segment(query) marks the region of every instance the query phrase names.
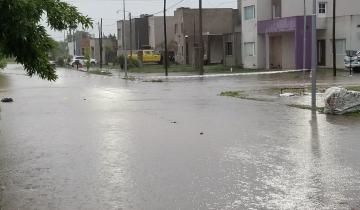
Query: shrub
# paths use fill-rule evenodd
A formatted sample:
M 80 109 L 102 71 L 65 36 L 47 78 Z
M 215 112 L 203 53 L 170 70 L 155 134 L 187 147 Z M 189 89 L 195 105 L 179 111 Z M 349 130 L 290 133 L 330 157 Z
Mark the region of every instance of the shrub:
M 127 60 L 127 64 L 128 68 L 138 68 L 142 66 L 142 64 L 138 59 L 132 58 L 128 58 Z M 118 55 L 117 61 L 116 63 L 120 65 L 121 69 L 124 69 L 124 57 L 125 56 L 121 55 L 119 57 Z
M 1 69 L 5 68 L 7 64 L 5 60 L 5 59 L 0 58 L 0 69 Z

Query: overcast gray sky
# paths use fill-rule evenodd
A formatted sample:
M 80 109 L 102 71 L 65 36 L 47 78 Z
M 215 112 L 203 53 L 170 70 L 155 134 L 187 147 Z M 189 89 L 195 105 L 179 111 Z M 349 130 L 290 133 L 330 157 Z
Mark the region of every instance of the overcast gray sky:
M 122 18 L 122 13 L 117 14 L 117 11 L 121 9 L 122 11 L 122 0 L 64 0 L 69 3 L 70 3 L 78 8 L 80 12 L 91 17 L 94 21 L 94 29 L 90 29 L 89 32 L 92 34 L 97 35 L 97 22 L 103 17 L 103 29 L 105 34 L 116 33 L 116 21 Z M 126 10 L 132 12 L 133 16 L 138 16 L 141 14 L 152 14 L 161 11 L 163 7 L 163 0 L 126 0 Z M 169 8 L 168 15 L 173 15 L 174 10 L 179 7 L 190 7 L 194 8 L 198 7 L 198 0 L 167 0 L 168 7 L 174 6 L 171 8 Z M 236 8 L 237 4 L 237 0 L 203 0 L 203 4 L 204 8 L 222 7 L 227 8 Z M 49 30 L 49 34 L 56 40 L 64 40 L 64 32 L 55 32 Z

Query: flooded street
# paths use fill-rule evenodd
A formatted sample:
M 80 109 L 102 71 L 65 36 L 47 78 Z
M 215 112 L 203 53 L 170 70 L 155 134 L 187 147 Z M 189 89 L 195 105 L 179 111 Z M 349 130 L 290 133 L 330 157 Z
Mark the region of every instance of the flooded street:
M 121 80 L 118 76 L 109 77 L 62 69 L 58 70 L 59 78 L 57 82 L 51 83 L 35 78 L 26 77 L 20 66 L 10 65 L 6 70 L 0 72 L 0 98 L 12 97 L 15 103 L 0 104 L 0 210 L 28 209 L 173 209 L 360 209 L 360 117 L 327 116 L 273 102 L 252 101 L 219 96 L 219 92 L 231 90 L 249 90 L 287 85 L 302 84 L 303 73 L 210 78 L 182 79 L 159 83 Z M 346 84 L 352 85 L 359 84 L 360 74 L 349 78 L 344 71 L 337 79 L 329 79 L 327 74 L 320 74 L 319 83 Z

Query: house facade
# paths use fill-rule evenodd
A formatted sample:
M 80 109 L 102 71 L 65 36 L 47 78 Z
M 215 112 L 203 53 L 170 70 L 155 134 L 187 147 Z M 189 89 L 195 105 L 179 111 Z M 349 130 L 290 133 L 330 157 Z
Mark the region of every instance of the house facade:
M 306 0 L 306 6 L 304 7 L 304 2 L 297 0 L 243 0 L 238 2 L 242 12 L 242 58 L 244 67 L 260 69 L 264 68 L 269 69 L 281 68 L 282 69 L 299 69 L 311 67 L 311 42 L 312 10 L 313 0 Z M 360 49 L 360 16 L 358 15 L 360 11 L 360 1 L 356 0 L 342 0 L 338 2 L 336 10 L 337 16 L 336 20 L 337 30 L 336 28 L 337 64 L 337 68 L 343 68 L 344 64 L 343 60 L 346 50 Z M 316 2 L 317 20 L 317 45 L 318 49 L 316 62 L 319 66 L 328 67 L 332 66 L 332 9 L 333 0 L 319 0 Z M 304 30 L 304 8 L 306 13 L 306 35 Z M 306 61 L 305 67 L 303 64 L 303 59 L 305 49 Z M 307 41 L 304 49 L 304 37 Z
M 115 59 L 117 55 L 117 42 L 116 37 L 106 37 L 102 39 L 102 44 L 103 48 L 102 57 L 103 64 L 107 64 Z M 100 62 L 100 43 L 98 38 L 92 38 L 90 41 L 90 57 L 92 58 L 94 58 L 98 61 L 96 62 Z
M 135 46 L 135 41 L 131 35 L 132 35 L 132 28 L 134 28 L 129 26 L 133 25 L 132 26 L 135 24 L 127 20 L 119 20 L 121 21 L 117 21 L 117 32 L 118 48 L 117 52 L 118 56 L 124 53 L 124 49 L 130 49 L 132 47 L 130 46 Z M 125 34 L 124 38 L 122 35 L 124 29 L 125 30 Z M 126 48 L 123 45 L 123 38 L 126 46 Z
M 149 44 L 152 49 L 159 50 L 163 50 L 164 48 L 164 18 L 161 16 L 152 16 L 148 18 L 149 26 Z M 174 19 L 175 21 L 174 16 L 168 16 L 166 17 L 167 29 L 167 43 L 170 44 L 175 41 L 174 40 L 174 32 L 175 28 Z M 175 49 L 171 49 L 169 50 L 173 50 Z
M 216 8 L 212 9 L 203 9 L 203 29 L 204 51 L 204 59 L 209 63 L 224 63 L 224 43 L 223 34 L 230 34 L 234 32 L 234 23 L 233 17 L 234 9 L 228 8 Z M 199 9 L 179 8 L 174 12 L 174 40 L 177 46 L 177 50 L 175 53 L 175 61 L 181 64 L 190 64 L 195 65 L 196 56 L 198 56 L 199 44 L 199 40 L 200 40 L 198 28 L 199 24 Z
M 89 33 L 84 31 L 77 31 L 73 34 L 69 35 L 68 39 L 68 50 L 69 55 L 73 57 L 76 56 L 84 56 L 86 52 L 86 50 L 90 48 L 90 41 L 91 37 Z

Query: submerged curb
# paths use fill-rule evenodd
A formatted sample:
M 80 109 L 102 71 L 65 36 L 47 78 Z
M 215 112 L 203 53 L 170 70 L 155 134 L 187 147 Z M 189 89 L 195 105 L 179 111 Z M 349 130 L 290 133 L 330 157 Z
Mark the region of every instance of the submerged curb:
M 301 72 L 304 70 L 287 70 L 285 71 L 275 71 L 255 72 L 240 73 L 220 74 L 216 74 L 202 75 L 198 75 L 178 76 L 153 76 L 149 77 L 145 76 L 139 77 L 139 79 L 149 80 L 164 79 L 185 79 L 190 78 L 188 79 L 195 78 L 207 78 L 226 77 L 240 76 L 259 75 L 264 75 L 277 74 L 288 73 Z

